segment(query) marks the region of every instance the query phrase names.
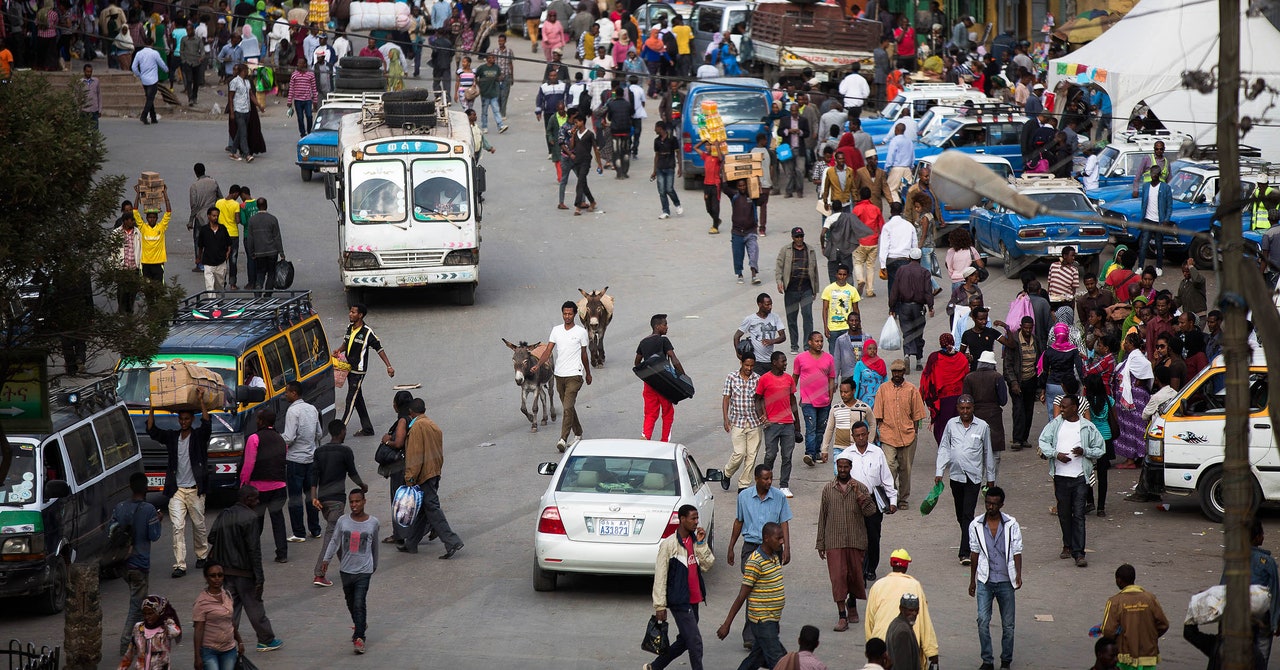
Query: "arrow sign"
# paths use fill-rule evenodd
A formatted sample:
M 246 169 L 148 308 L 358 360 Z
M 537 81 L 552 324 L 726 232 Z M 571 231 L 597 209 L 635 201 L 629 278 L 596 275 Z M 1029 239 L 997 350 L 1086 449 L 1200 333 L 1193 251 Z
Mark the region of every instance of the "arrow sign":
M 0 408 L 0 415 L 6 415 L 12 417 L 20 415 L 25 413 L 25 410 L 17 407 L 7 407 L 5 408 Z

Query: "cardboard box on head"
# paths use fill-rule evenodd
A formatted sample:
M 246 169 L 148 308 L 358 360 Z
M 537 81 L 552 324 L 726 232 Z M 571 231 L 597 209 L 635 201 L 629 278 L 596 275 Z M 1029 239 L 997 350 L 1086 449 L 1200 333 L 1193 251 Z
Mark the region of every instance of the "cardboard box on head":
M 198 411 L 223 407 L 224 401 L 224 387 L 222 378 L 219 374 L 194 364 L 175 359 L 168 362 L 160 369 L 152 372 L 149 377 L 150 404 L 152 408 L 173 411 Z M 198 392 L 203 389 L 203 407 Z

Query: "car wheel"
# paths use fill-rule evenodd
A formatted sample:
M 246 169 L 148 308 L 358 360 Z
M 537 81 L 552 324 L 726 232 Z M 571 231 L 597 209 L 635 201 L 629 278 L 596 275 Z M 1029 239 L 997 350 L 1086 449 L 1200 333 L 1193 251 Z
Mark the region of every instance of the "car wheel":
M 312 181 L 313 173 L 313 169 L 306 167 L 300 167 L 301 171 L 301 177 L 304 182 L 308 182 Z
M 1016 277 L 1017 273 L 1015 269 L 1015 262 L 1005 244 L 1002 241 L 999 246 L 999 251 L 1003 264 L 1003 273 L 1005 277 L 1011 279 Z
M 1220 523 L 1225 515 L 1225 488 L 1223 484 L 1223 467 L 1215 466 L 1208 471 L 1200 481 L 1197 487 L 1201 509 L 1206 518 L 1215 523 Z M 1262 492 L 1256 480 L 1250 475 L 1251 485 L 1249 508 L 1251 517 L 1257 512 L 1262 500 Z
M 381 91 L 386 88 L 386 78 L 379 74 L 367 76 L 361 76 L 358 74 L 348 74 L 344 73 L 335 80 L 335 88 L 340 91 L 357 91 L 355 92 Z
M 59 557 L 55 561 L 51 583 L 45 592 L 38 597 L 35 607 L 38 613 L 46 615 L 55 615 L 64 609 L 67 598 L 67 583 L 68 575 L 66 563 Z
M 434 100 L 432 96 L 432 92 L 427 89 L 405 89 L 407 90 L 388 92 L 382 95 L 381 101 L 383 102 L 384 107 L 390 107 L 389 103 L 424 102 L 430 102 L 432 106 L 430 112 L 434 114 Z
M 697 177 L 684 176 L 683 179 L 683 186 L 684 190 L 697 190 L 701 184 L 701 180 Z
M 537 592 L 550 592 L 556 590 L 557 573 L 543 570 L 535 564 L 533 578 L 534 590 Z
M 1191 245 L 1188 253 L 1195 266 L 1198 270 L 1212 270 L 1214 262 L 1214 247 L 1209 241 L 1201 239 L 1196 239 Z

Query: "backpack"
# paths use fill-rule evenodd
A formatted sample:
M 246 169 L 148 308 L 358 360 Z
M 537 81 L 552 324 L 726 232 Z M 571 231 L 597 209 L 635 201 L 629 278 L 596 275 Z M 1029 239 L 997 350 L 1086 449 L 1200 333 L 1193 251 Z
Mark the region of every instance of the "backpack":
M 127 550 L 131 555 L 134 542 L 133 532 L 136 515 L 141 503 L 133 500 L 133 509 L 128 515 L 127 519 L 122 519 L 121 509 L 128 503 L 120 502 L 113 513 L 108 525 L 108 550 L 114 553 Z

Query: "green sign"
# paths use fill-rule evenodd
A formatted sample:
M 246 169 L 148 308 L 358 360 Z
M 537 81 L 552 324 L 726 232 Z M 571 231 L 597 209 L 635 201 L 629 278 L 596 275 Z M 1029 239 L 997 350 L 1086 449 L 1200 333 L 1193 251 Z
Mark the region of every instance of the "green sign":
M 0 421 L 7 432 L 34 432 L 51 430 L 52 425 L 48 403 L 49 393 L 46 362 L 47 358 L 43 352 L 17 350 L 0 353 L 0 379 L 4 380 L 0 388 Z

